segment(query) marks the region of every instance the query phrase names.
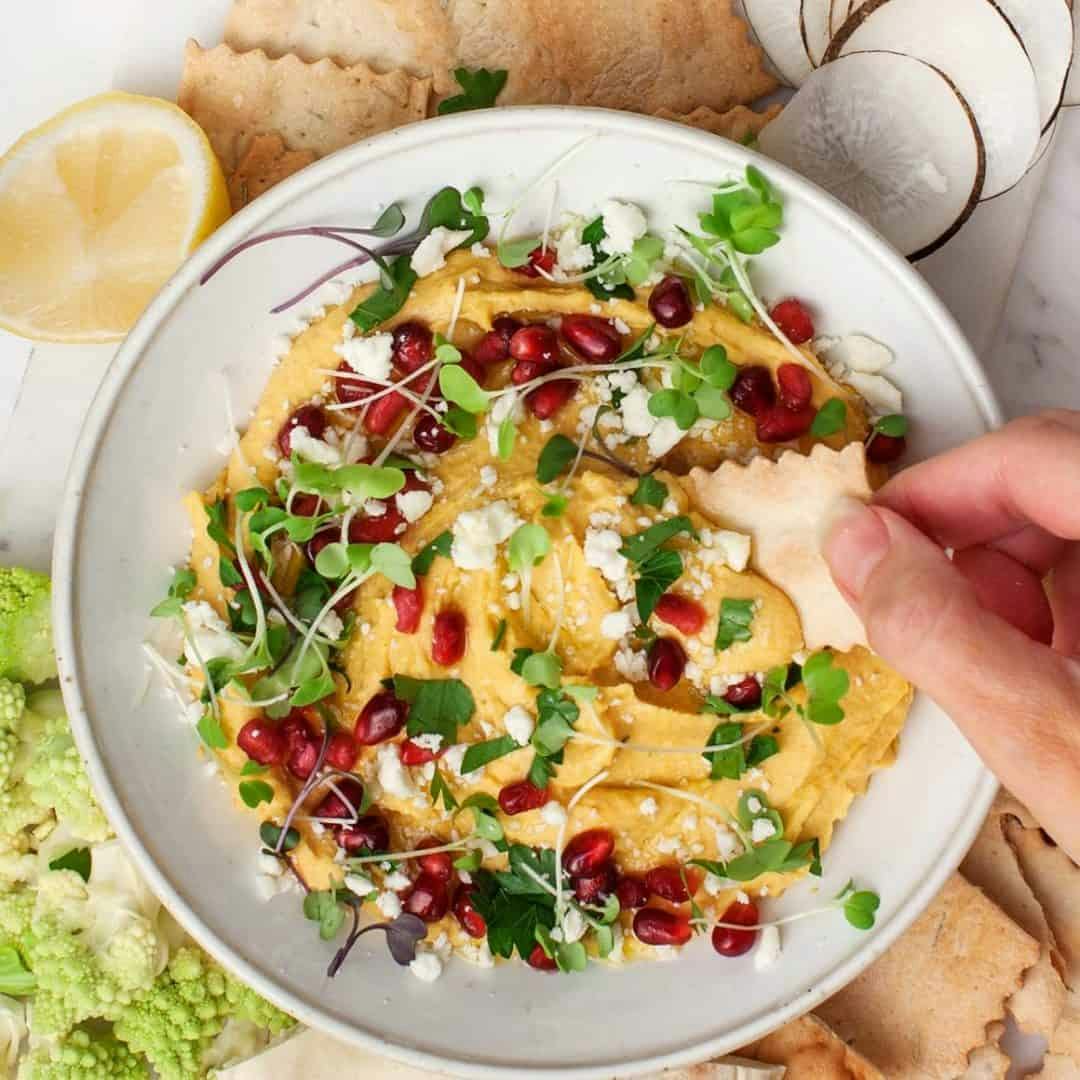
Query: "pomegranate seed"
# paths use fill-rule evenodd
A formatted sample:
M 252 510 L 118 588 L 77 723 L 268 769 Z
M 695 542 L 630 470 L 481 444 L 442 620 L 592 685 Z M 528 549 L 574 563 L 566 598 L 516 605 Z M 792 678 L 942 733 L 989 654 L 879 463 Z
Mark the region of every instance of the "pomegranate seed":
M 283 764 L 289 749 L 286 737 L 277 727 L 260 718 L 255 718 L 245 723 L 237 735 L 237 744 L 249 758 L 264 766 L 274 766 Z
M 339 402 L 347 404 L 362 403 L 369 396 L 378 389 L 377 385 L 358 379 L 354 370 L 346 361 L 342 361 L 337 370 L 349 378 L 338 378 L 334 380 L 335 394 Z
M 907 447 L 905 436 L 891 436 L 877 432 L 867 444 L 866 449 L 866 456 L 871 462 L 879 464 L 888 464 L 894 462 L 904 454 Z
M 556 264 L 556 256 L 554 250 L 542 247 L 538 247 L 530 253 L 528 263 L 516 268 L 517 272 L 531 278 L 536 278 L 540 276 L 540 270 L 550 274 Z
M 355 741 L 363 746 L 378 744 L 396 735 L 404 726 L 408 716 L 408 704 L 395 696 L 391 690 L 383 690 L 373 696 L 358 716 L 354 732 Z
M 812 339 L 816 333 L 811 316 L 800 300 L 789 298 L 775 305 L 769 315 L 792 344 L 802 344 Z
M 407 739 L 400 744 L 399 753 L 402 764 L 411 767 L 419 766 L 435 760 L 442 756 L 445 750 L 434 751 Z
M 340 780 L 335 783 L 341 794 L 331 790 L 318 804 L 312 815 L 317 818 L 340 819 L 352 819 L 354 815 L 349 806 L 354 810 L 362 804 L 364 790 L 362 784 L 355 780 Z
M 686 903 L 699 887 L 701 878 L 699 873 L 693 869 L 674 866 L 660 866 L 649 870 L 645 876 L 645 882 L 650 892 L 672 903 Z
M 283 456 L 287 457 L 291 455 L 291 439 L 292 431 L 298 427 L 302 427 L 315 439 L 321 438 L 327 428 L 327 420 L 325 412 L 318 406 L 309 404 L 300 407 L 289 416 L 283 425 L 277 437 L 278 447 Z
M 617 874 L 613 863 L 608 862 L 600 867 L 594 874 L 572 877 L 572 888 L 575 896 L 581 903 L 602 903 L 614 890 L 617 878 Z
M 543 385 L 530 392 L 526 397 L 526 403 L 530 411 L 540 420 L 546 420 L 552 417 L 573 397 L 578 385 L 576 381 L 559 379 Z
M 779 366 L 777 372 L 778 396 L 781 404 L 790 410 L 797 411 L 809 406 L 812 396 L 812 385 L 808 370 L 799 364 L 786 363 Z
M 319 531 L 307 543 L 305 549 L 309 561 L 314 565 L 319 553 L 328 545 L 340 540 L 340 533 L 338 529 L 331 527 Z
M 419 917 L 425 922 L 435 922 L 445 916 L 449 908 L 449 895 L 445 882 L 422 872 L 403 901 L 404 910 Z
M 685 945 L 692 936 L 692 928 L 689 921 L 686 917 L 667 910 L 646 907 L 636 912 L 633 921 L 633 930 L 636 937 L 645 944 L 654 946 Z
M 451 448 L 457 441 L 457 436 L 446 428 L 443 424 L 430 413 L 423 413 L 418 418 L 414 426 L 412 436 L 414 444 L 422 451 L 437 454 L 442 454 Z
M 563 852 L 562 862 L 567 873 L 572 877 L 586 876 L 595 873 L 611 856 L 614 850 L 614 838 L 611 832 L 605 829 L 591 829 L 576 835 L 567 844 Z
M 414 321 L 399 324 L 393 331 L 392 355 L 394 366 L 404 374 L 412 374 L 434 357 L 433 335 L 430 329 L 422 324 Z
M 538 970 L 550 972 L 557 970 L 557 965 L 555 960 L 547 955 L 539 944 L 536 944 L 531 951 L 527 959 L 528 965 Z
M 655 608 L 655 614 L 662 621 L 674 627 L 687 636 L 697 634 L 704 627 L 707 616 L 705 610 L 699 603 L 676 593 L 667 593 L 662 595 Z
M 320 747 L 315 741 L 311 740 L 298 744 L 290 752 L 286 764 L 288 771 L 298 779 L 305 780 L 309 778 L 317 763 Z
M 549 799 L 549 793 L 547 788 L 538 788 L 526 779 L 503 786 L 498 795 L 498 800 L 501 810 L 508 815 L 512 816 L 520 813 L 538 809 L 545 805 Z
M 628 875 L 619 879 L 614 890 L 623 910 L 628 910 L 643 907 L 649 899 L 650 891 L 642 878 L 635 876 Z
M 434 662 L 446 668 L 455 664 L 464 656 L 466 645 L 466 618 L 460 611 L 451 610 L 439 612 L 433 621 L 431 654 Z
M 686 655 L 680 644 L 672 638 L 658 638 L 649 648 L 647 656 L 648 681 L 659 690 L 669 691 L 679 682 L 683 675 L 686 663 Z
M 355 765 L 358 755 L 358 748 L 352 736 L 346 732 L 336 732 L 330 739 L 328 743 L 325 761 L 328 766 L 346 772 L 351 771 Z
M 762 696 L 760 682 L 751 675 L 728 687 L 723 696 L 725 701 L 738 708 L 747 709 L 757 707 L 761 702 Z
M 516 331 L 522 327 L 522 323 L 518 320 L 507 314 L 500 314 L 493 319 L 492 324 L 492 332 L 497 333 L 509 345 L 510 340 Z
M 555 331 L 544 324 L 531 324 L 522 327 L 514 332 L 508 343 L 508 354 L 514 361 L 528 361 L 553 367 L 558 363 L 559 354 L 558 341 Z
M 472 354 L 468 353 L 463 353 L 460 363 L 461 368 L 467 372 L 481 387 L 485 384 L 487 377 L 487 372 L 484 366 L 476 360 Z
M 712 933 L 712 943 L 714 948 L 721 956 L 736 957 L 744 954 L 752 948 L 757 937 L 758 930 L 740 930 L 716 925 Z M 735 923 L 755 928 L 759 922 L 758 910 L 754 904 L 735 901 L 723 912 L 721 922 Z
M 485 937 L 487 930 L 486 922 L 473 905 L 472 896 L 473 890 L 472 886 L 465 886 L 459 890 L 455 897 L 452 910 L 454 915 L 467 934 L 474 938 L 481 938 Z
M 363 422 L 365 430 L 371 434 L 378 435 L 387 435 L 409 405 L 409 400 L 395 390 L 372 402 L 368 407 L 365 413 Z
M 400 633 L 415 633 L 419 626 L 423 608 L 423 595 L 421 583 L 418 581 L 412 589 L 395 584 L 392 594 L 392 600 L 396 613 L 396 620 L 395 629 Z
M 768 368 L 758 365 L 744 365 L 739 368 L 730 393 L 733 403 L 744 412 L 756 417 L 774 404 L 776 399 L 776 392 L 771 373 Z
M 598 316 L 583 314 L 570 314 L 563 318 L 561 326 L 562 335 L 575 351 L 588 361 L 595 363 L 606 363 L 615 359 L 622 352 L 622 337 L 611 321 Z
M 486 368 L 507 359 L 509 354 L 508 349 L 508 339 L 493 329 L 485 334 L 476 345 L 473 351 L 473 355 L 477 363 Z
M 420 491 L 429 491 L 430 489 L 426 479 L 417 469 L 405 470 L 405 482 L 401 492 Z
M 666 328 L 676 328 L 685 325 L 691 321 L 693 314 L 693 305 L 687 286 L 682 279 L 674 275 L 667 275 L 655 286 L 649 298 L 648 305 L 651 314 L 658 324 Z
M 760 442 L 773 443 L 786 442 L 797 438 L 809 431 L 817 411 L 810 405 L 796 411 L 791 410 L 777 404 L 757 415 L 756 434 Z
M 294 497 L 291 504 L 290 510 L 293 515 L 309 517 L 317 515 L 322 508 L 322 500 L 317 494 L 303 493 Z
M 422 875 L 427 875 L 436 881 L 448 882 L 453 874 L 453 856 L 448 852 L 438 852 L 422 856 L 416 860 Z M 418 849 L 441 846 L 443 841 L 436 837 L 428 837 L 416 845 Z
M 388 499 L 384 504 L 384 513 L 376 516 L 357 516 L 350 521 L 348 532 L 350 543 L 369 543 L 392 542 L 398 539 L 403 531 L 400 527 L 406 523 L 404 517 L 394 501 Z
M 315 736 L 304 707 L 292 710 L 282 723 L 280 729 L 282 735 L 286 738 L 289 752 L 306 742 L 313 741 Z
M 337 842 L 348 854 L 354 855 L 366 852 L 388 852 L 390 845 L 389 829 L 384 819 L 377 815 L 371 814 L 361 818 L 352 825 L 336 827 L 334 835 Z

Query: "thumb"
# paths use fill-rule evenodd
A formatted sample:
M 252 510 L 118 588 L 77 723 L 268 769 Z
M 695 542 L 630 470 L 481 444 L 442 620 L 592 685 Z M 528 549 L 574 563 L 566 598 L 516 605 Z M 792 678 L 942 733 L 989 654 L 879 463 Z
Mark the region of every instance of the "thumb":
M 836 583 L 865 624 L 871 645 L 881 656 L 940 705 L 962 729 L 986 763 L 1053 833 L 1059 821 L 1059 842 L 1076 857 L 1080 852 L 1080 823 L 1075 808 L 1080 798 L 1080 725 L 1075 717 L 1080 697 L 1080 673 L 1075 663 L 1039 644 L 979 603 L 976 589 L 937 545 L 899 515 L 885 508 L 860 506 L 849 511 L 833 525 L 824 549 Z

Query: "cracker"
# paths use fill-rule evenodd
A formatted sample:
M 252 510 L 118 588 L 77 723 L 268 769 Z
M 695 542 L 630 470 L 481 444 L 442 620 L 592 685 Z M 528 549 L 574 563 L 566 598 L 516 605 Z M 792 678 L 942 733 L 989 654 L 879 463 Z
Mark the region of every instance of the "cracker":
M 799 612 L 806 646 L 810 651 L 828 645 L 842 651 L 867 643 L 864 627 L 835 584 L 820 549 L 828 527 L 845 497 L 867 501 L 872 493 L 867 480 L 864 447 L 854 442 L 837 451 L 818 443 L 808 456 L 788 451 L 775 462 L 759 456 L 746 466 L 728 461 L 711 473 L 694 468 L 687 481 L 702 513 L 724 526 L 753 536 L 751 560 L 754 568 L 784 591 Z
M 676 113 L 669 109 L 660 109 L 656 113 L 657 118 L 676 122 L 738 142 L 744 142 L 751 138 L 755 138 L 766 125 L 780 113 L 782 106 L 776 103 L 760 113 L 741 104 L 723 112 L 719 112 L 707 106 L 699 106 L 688 113 Z
M 848 1045 L 818 1017 L 808 1015 L 791 1022 L 762 1039 L 744 1048 L 740 1053 L 767 1062 L 785 1065 L 785 1080 L 881 1080 L 882 1074 L 877 1067 Z
M 1049 1042 L 1049 1048 L 1051 1052 L 1068 1056 L 1080 1064 L 1080 994 L 1074 992 L 1070 995 L 1061 1019 Z
M 228 180 L 228 187 L 233 210 L 237 210 L 276 184 L 314 161 L 317 156 L 310 150 L 288 150 L 278 132 L 257 135 L 252 139 L 247 151 Z
M 986 1043 L 972 1052 L 969 1056 L 967 1069 L 958 1080 L 1005 1080 L 1012 1061 L 1001 1049 L 1000 1042 L 1006 1026 L 1001 1023 L 990 1024 L 988 1031 L 988 1039 Z
M 1080 1064 L 1072 1057 L 1055 1053 L 1045 1055 L 1041 1070 L 1034 1075 L 1045 1080 L 1080 1080 Z
M 749 1060 L 739 1056 L 728 1056 L 724 1058 L 684 1068 L 669 1069 L 659 1073 L 646 1074 L 641 1080 L 784 1080 L 785 1072 L 783 1067 Z
M 259 50 L 239 54 L 224 44 L 207 51 L 193 41 L 188 41 L 178 101 L 206 133 L 227 174 L 234 174 L 259 134 L 277 133 L 289 150 L 308 152 L 320 157 L 369 136 L 425 117 L 431 89 L 430 80 L 415 78 L 399 71 L 380 75 L 361 63 L 344 69 L 328 59 L 309 64 L 292 55 L 272 60 Z
M 1036 962 L 1040 946 L 979 890 L 957 874 L 953 876 L 933 903 L 896 944 L 857 979 L 816 1011 L 843 1038 L 877 1065 L 890 1080 L 907 1080 L 958 1077 L 968 1066 L 968 1054 L 987 1043 L 988 1026 L 1003 1020 L 1006 1001 L 1020 985 L 1022 973 Z

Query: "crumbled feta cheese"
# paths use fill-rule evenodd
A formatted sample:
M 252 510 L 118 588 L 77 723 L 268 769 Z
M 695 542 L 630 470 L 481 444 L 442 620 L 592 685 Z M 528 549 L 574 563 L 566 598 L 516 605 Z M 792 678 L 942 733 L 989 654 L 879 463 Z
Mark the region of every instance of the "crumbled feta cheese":
M 638 383 L 627 392 L 619 407 L 624 433 L 636 437 L 646 437 L 651 435 L 658 423 L 657 418 L 650 413 L 648 406 L 651 395 L 647 388 Z
M 723 861 L 728 861 L 741 853 L 741 846 L 736 836 L 726 825 L 718 823 L 714 826 L 715 832 L 718 857 Z
M 433 503 L 433 495 L 428 491 L 424 490 L 400 491 L 395 497 L 396 505 L 408 523 L 412 523 L 416 521 L 429 511 Z
M 602 618 L 600 626 L 601 633 L 604 638 L 612 640 L 619 640 L 629 634 L 632 628 L 632 620 L 626 612 L 620 610 L 606 615 Z
M 530 712 L 521 706 L 515 705 L 504 714 L 504 725 L 507 732 L 521 747 L 529 744 L 535 725 L 534 718 Z
M 760 843 L 776 835 L 776 828 L 773 822 L 765 818 L 759 818 L 753 822 L 751 833 L 751 839 L 756 844 Z
M 465 961 L 478 967 L 487 969 L 494 967 L 494 959 L 486 938 L 475 945 L 471 943 L 465 943 L 458 947 L 458 953 Z M 459 871 L 459 875 L 464 881 L 464 876 Z
M 640 386 L 637 375 L 631 370 L 612 372 L 600 378 L 599 382 L 608 386 L 612 392 L 617 391 L 625 395 Z
M 752 814 L 758 814 L 763 810 L 763 806 L 759 799 L 755 796 L 751 796 L 747 801 L 747 807 Z
M 473 244 L 470 249 L 470 253 L 475 257 L 483 258 L 487 258 L 491 257 L 491 250 L 481 242 L 478 241 Z
M 245 645 L 231 634 L 228 627 L 210 604 L 204 601 L 188 601 L 182 605 L 185 628 L 199 656 L 204 663 L 220 658 L 231 660 L 240 660 L 245 652 Z
M 369 517 L 381 517 L 385 515 L 387 510 L 385 502 L 374 499 L 368 499 L 363 503 L 362 508 L 363 512 Z
M 343 326 L 343 343 L 334 346 L 333 351 L 344 360 L 356 375 L 375 382 L 387 382 L 391 379 L 393 336 L 389 333 L 378 333 L 368 336 L 355 336 L 355 324 L 347 318 Z
M 418 951 L 415 957 L 409 964 L 410 971 L 422 981 L 432 983 L 442 975 L 443 963 L 433 951 Z
M 609 199 L 602 204 L 601 211 L 605 237 L 601 242 L 601 249 L 608 254 L 628 254 L 632 249 L 635 241 L 647 232 L 647 221 L 639 207 L 630 203 Z
M 290 449 L 302 459 L 314 463 L 334 467 L 338 466 L 343 462 L 340 449 L 312 436 L 304 426 L 300 425 L 291 430 L 289 438 Z
M 417 790 L 406 768 L 402 765 L 396 744 L 382 744 L 377 750 L 377 777 L 380 787 L 388 794 L 402 798 L 408 798 L 417 794 Z
M 540 813 L 541 819 L 547 824 L 556 827 L 563 825 L 567 819 L 566 809 L 561 804 L 556 801 L 550 801 L 541 808 Z
M 585 223 L 581 218 L 575 218 L 566 224 L 554 238 L 554 247 L 557 268 L 565 275 L 581 271 L 590 267 L 594 260 L 593 249 L 582 241 L 582 233 Z
M 479 775 L 482 769 L 473 770 L 467 774 L 462 772 L 462 765 L 464 756 L 468 748 L 468 744 L 461 743 L 449 747 L 443 756 L 442 761 L 449 771 L 459 778 L 474 778 Z
M 661 837 L 655 840 L 655 848 L 662 854 L 672 854 L 676 852 L 680 845 L 679 839 L 674 837 Z
M 901 392 L 896 386 L 883 376 L 858 372 L 849 372 L 844 379 L 865 399 L 872 415 L 879 416 L 903 412 L 903 400 Z
M 627 335 L 631 333 L 631 328 L 625 321 L 620 318 L 616 317 L 613 321 L 616 330 L 623 335 Z
M 719 529 L 711 531 L 711 546 L 720 551 L 725 563 L 733 570 L 740 572 L 744 571 L 748 565 L 751 548 L 751 540 L 750 536 L 730 530 Z
M 647 659 L 645 652 L 635 651 L 628 646 L 624 646 L 617 649 L 614 658 L 614 664 L 618 672 L 630 682 L 643 682 L 648 678 Z
M 615 583 L 626 580 L 628 575 L 628 561 L 620 552 L 623 540 L 619 533 L 612 529 L 600 529 L 588 528 L 586 532 L 584 546 L 585 561 L 588 566 L 598 569 L 609 582 Z
M 376 891 L 375 885 L 371 879 L 363 874 L 356 872 L 352 872 L 345 875 L 344 882 L 346 888 L 351 892 L 360 897 L 365 897 Z
M 486 488 L 492 487 L 497 483 L 498 477 L 498 473 L 495 467 L 490 465 L 485 465 L 480 469 L 479 478 L 481 485 Z
M 441 748 L 443 737 L 440 733 L 423 733 L 412 737 L 410 740 L 416 746 L 436 754 Z
M 453 539 L 451 549 L 451 559 L 459 569 L 471 570 L 492 569 L 495 564 L 497 546 L 507 540 L 522 523 L 507 501 L 497 500 L 483 507 L 459 514 L 453 527 Z
M 660 458 L 666 454 L 686 436 L 687 432 L 680 429 L 672 417 L 661 417 L 648 437 L 647 444 L 650 455 L 655 458 Z
M 383 884 L 385 888 L 399 893 L 409 888 L 411 884 L 411 880 L 406 874 L 399 870 L 395 870 L 384 878 Z
M 319 624 L 319 633 L 326 637 L 335 640 L 339 639 L 344 631 L 344 624 L 340 616 L 335 611 L 331 610 L 324 615 Z
M 445 266 L 445 257 L 449 252 L 462 243 L 471 235 L 471 230 L 449 230 L 442 226 L 436 226 L 418 245 L 411 256 L 410 267 L 421 278 Z
M 392 891 L 386 890 L 379 893 L 376 899 L 375 903 L 383 915 L 390 919 L 394 919 L 402 913 L 402 906 L 400 898 Z
M 754 953 L 753 960 L 755 970 L 760 972 L 772 968 L 779 958 L 781 953 L 781 946 L 779 930 L 776 926 L 764 926 L 759 933 L 759 941 Z
M 565 943 L 571 943 L 579 940 L 584 934 L 587 928 L 587 924 L 581 912 L 575 907 L 571 906 L 566 911 L 561 921 L 562 938 Z
M 639 806 L 639 812 L 644 815 L 650 817 L 655 816 L 658 811 L 658 803 L 654 797 L 650 796 L 642 800 Z
M 498 457 L 499 450 L 498 441 L 499 429 L 503 421 L 509 418 L 514 425 L 520 424 L 525 414 L 521 396 L 518 392 L 503 391 L 495 399 L 490 410 L 487 415 L 486 428 L 490 453 L 494 457 Z
M 818 338 L 814 343 L 815 348 L 833 375 L 843 376 L 845 372 L 857 372 L 869 374 L 878 374 L 892 364 L 894 357 L 892 351 L 885 345 L 867 336 L 860 334 L 851 334 L 841 338 Z

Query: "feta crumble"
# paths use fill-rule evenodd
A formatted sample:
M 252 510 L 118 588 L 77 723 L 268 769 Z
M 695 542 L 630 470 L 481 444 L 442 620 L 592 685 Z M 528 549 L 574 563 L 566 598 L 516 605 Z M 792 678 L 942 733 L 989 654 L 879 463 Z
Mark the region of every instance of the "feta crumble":
M 626 254 L 630 253 L 636 240 L 643 236 L 647 230 L 647 221 L 641 209 L 633 204 L 612 199 L 608 199 L 601 205 L 601 213 L 605 236 L 600 245 L 601 249 L 608 254 Z
M 530 712 L 521 706 L 515 705 L 508 710 L 504 717 L 504 724 L 507 732 L 519 746 L 527 746 L 530 740 L 535 726 L 534 718 Z
M 471 236 L 471 230 L 449 230 L 442 226 L 436 226 L 419 244 L 411 256 L 410 266 L 419 277 L 423 277 L 445 266 L 445 258 L 448 253 Z
M 397 506 L 407 522 L 412 523 L 416 521 L 429 511 L 433 503 L 433 495 L 428 491 L 422 490 L 400 491 L 395 497 Z
M 629 634 L 633 625 L 630 617 L 624 610 L 606 614 L 602 619 L 600 626 L 601 633 L 604 638 L 612 640 L 620 640 Z
M 476 510 L 464 511 L 458 516 L 453 527 L 453 539 L 451 549 L 451 559 L 459 569 L 471 570 L 490 569 L 494 568 L 498 544 L 505 542 L 522 523 L 507 501 L 498 500 Z
M 656 815 L 658 811 L 658 803 L 654 797 L 650 796 L 642 800 L 639 806 L 639 812 L 647 817 L 651 817 Z
M 443 968 L 442 961 L 433 951 L 418 951 L 414 959 L 409 964 L 410 971 L 422 981 L 430 983 L 435 981 L 441 976 Z
M 380 787 L 388 794 L 402 798 L 408 798 L 417 794 L 417 790 L 406 768 L 402 765 L 396 744 L 383 744 L 377 750 L 377 777 Z
M 773 822 L 765 818 L 759 818 L 753 822 L 751 830 L 751 838 L 754 843 L 757 844 L 769 839 L 776 835 L 777 830 Z
M 378 333 L 368 336 L 356 336 L 354 323 L 347 319 L 343 325 L 342 342 L 333 347 L 333 351 L 346 362 L 355 374 L 369 380 L 380 382 L 386 382 L 391 378 L 393 337 L 390 333 Z
M 766 926 L 761 928 L 758 944 L 753 956 L 753 963 L 756 971 L 764 971 L 774 966 L 781 954 L 781 944 L 779 930 L 776 926 Z

